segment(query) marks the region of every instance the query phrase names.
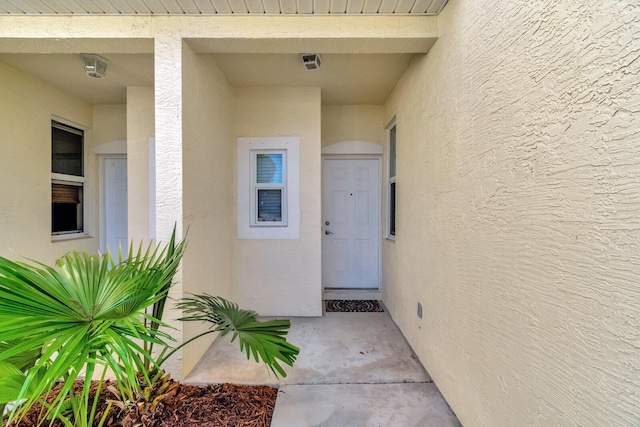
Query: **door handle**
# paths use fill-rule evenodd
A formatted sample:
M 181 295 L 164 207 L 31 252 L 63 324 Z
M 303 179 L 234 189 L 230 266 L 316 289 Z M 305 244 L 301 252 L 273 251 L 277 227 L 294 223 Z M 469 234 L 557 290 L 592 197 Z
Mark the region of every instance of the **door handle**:
M 329 235 L 334 234 L 334 233 L 328 230 L 325 230 L 325 235 Z

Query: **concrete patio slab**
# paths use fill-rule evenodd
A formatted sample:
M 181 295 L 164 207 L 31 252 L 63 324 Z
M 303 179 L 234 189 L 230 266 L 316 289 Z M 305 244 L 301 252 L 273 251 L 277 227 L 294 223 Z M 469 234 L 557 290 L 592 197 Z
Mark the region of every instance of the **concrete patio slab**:
M 292 325 L 286 340 L 302 349 L 293 368 L 286 367 L 287 377 L 279 381 L 260 364 L 247 360 L 245 353 L 240 353 L 238 343 L 231 343 L 227 337 L 215 341 L 186 380 L 190 383 L 231 382 L 241 384 L 318 384 L 430 382 L 430 378 L 407 343 L 402 334 L 387 313 L 327 313 L 321 318 L 291 318 Z
M 390 426 L 449 427 L 460 426 L 455 416 L 389 315 L 385 313 L 327 313 L 321 318 L 291 318 L 292 325 L 287 340 L 301 348 L 301 352 L 293 368 L 286 367 L 287 377 L 278 380 L 261 364 L 257 364 L 241 353 L 237 342 L 231 343 L 229 337 L 216 340 L 185 381 L 191 384 L 221 383 L 226 382 L 241 384 L 264 384 L 280 387 L 271 427 L 363 427 Z
M 323 385 L 288 385 L 280 387 L 271 427 L 347 427 L 456 427 L 461 425 L 453 414 L 433 383 L 412 383 L 408 384 L 357 384 Z

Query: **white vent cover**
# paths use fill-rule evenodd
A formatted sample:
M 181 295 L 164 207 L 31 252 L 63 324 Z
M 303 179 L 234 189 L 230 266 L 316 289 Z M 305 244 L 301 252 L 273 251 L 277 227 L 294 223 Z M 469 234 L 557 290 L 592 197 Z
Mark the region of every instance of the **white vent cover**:
M 303 64 L 307 70 L 315 70 L 319 69 L 322 62 L 322 60 L 320 54 L 301 54 L 301 57 Z

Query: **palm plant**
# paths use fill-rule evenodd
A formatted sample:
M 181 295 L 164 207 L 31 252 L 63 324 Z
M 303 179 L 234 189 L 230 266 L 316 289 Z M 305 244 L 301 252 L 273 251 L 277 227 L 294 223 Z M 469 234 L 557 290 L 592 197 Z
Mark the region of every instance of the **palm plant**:
M 39 263 L 14 262 L 0 257 L 0 367 L 11 379 L 0 383 L 0 403 L 25 399 L 25 403 L 16 407 L 11 415 L 18 419 L 37 401 L 46 405 L 49 417 L 61 418 L 70 427 L 71 421 L 61 412 L 72 403 L 75 425 L 93 425 L 97 400 L 107 367 L 113 373 L 123 396 L 132 397 L 138 388 L 137 373 L 143 373 L 148 382 L 145 366 L 154 361 L 149 351 L 141 343 L 153 343 L 166 347 L 169 336 L 144 323 L 160 325 L 160 320 L 145 312 L 146 308 L 164 298 L 183 254 L 184 243 L 180 243 L 171 250 L 140 246 L 129 258 L 115 262 L 110 253 L 92 256 L 74 251 L 59 259 L 55 269 Z M 47 404 L 39 397 L 49 391 L 61 379 L 65 383 L 51 404 Z M 97 396 L 90 403 L 89 392 L 94 373 L 98 378 Z M 74 382 L 82 376 L 86 379 L 80 395 L 76 397 L 73 390 Z M 96 370 L 100 367 L 104 368 L 98 376 Z
M 171 336 L 162 331 L 162 317 L 169 290 L 185 249 L 185 242 L 176 243 L 175 230 L 169 244 L 162 249 L 150 245 L 144 250 L 141 244 L 135 252 L 131 245 L 128 259 L 123 259 L 121 250 L 116 263 L 110 253 L 92 256 L 74 251 L 59 259 L 55 268 L 36 262 L 16 262 L 0 257 L 0 421 L 5 403 L 22 402 L 11 411 L 10 419 L 20 419 L 36 403 L 43 405 L 48 419 L 58 418 L 67 426 L 90 426 L 104 421 L 109 412 L 108 407 L 101 420 L 95 420 L 98 401 L 107 369 L 116 377 L 118 390 L 109 386 L 111 393 L 123 402 L 149 401 L 151 408 L 167 394 L 167 377 L 160 367 L 173 353 L 200 336 L 215 332 L 225 335 L 233 330 L 233 339 L 239 338 L 240 349 L 257 361 L 261 359 L 276 376 L 286 374 L 279 361 L 292 366 L 300 350 L 284 338 L 291 323 L 287 320 L 271 320 L 259 323 L 256 312 L 241 309 L 235 304 L 218 297 L 203 295 L 183 299 L 177 306 L 188 315 L 180 320 L 211 322 L 212 328 L 175 348 L 170 347 Z M 47 393 L 62 380 L 58 394 L 47 403 Z M 153 358 L 153 345 L 161 346 L 160 356 Z M 80 392 L 75 391 L 75 381 L 84 377 Z M 93 392 L 90 384 L 97 377 Z M 114 402 L 122 410 L 127 406 Z

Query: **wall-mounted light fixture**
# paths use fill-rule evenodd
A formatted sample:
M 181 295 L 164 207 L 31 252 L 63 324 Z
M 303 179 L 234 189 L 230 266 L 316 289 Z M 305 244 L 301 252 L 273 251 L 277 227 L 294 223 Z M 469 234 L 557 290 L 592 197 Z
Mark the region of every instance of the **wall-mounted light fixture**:
M 319 69 L 322 62 L 322 60 L 320 54 L 301 54 L 301 59 L 303 64 L 307 70 L 315 70 Z
M 98 78 L 103 78 L 105 75 L 107 70 L 108 60 L 98 55 L 94 54 L 81 54 L 80 56 L 83 61 L 84 65 L 85 72 L 91 77 Z

